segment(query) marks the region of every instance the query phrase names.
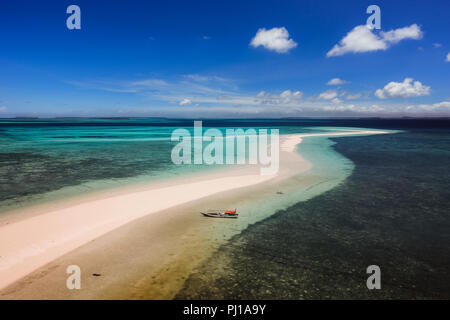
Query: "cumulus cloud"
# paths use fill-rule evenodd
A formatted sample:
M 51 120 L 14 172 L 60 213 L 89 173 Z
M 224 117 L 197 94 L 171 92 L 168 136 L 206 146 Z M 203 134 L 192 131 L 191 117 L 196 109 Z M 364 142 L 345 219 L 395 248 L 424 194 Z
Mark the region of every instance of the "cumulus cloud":
M 431 104 L 410 105 L 405 108 L 405 111 L 410 112 L 415 112 L 426 111 L 424 112 L 437 111 L 446 112 L 450 111 L 450 101 L 442 101 L 442 102 Z
M 365 25 L 357 26 L 352 30 L 337 44 L 327 53 L 327 57 L 340 56 L 349 53 L 358 53 L 382 50 L 385 50 L 393 44 L 395 44 L 405 39 L 413 39 L 417 40 L 422 38 L 423 33 L 417 24 L 410 25 L 412 26 L 397 29 L 385 32 L 382 32 L 378 35 L 373 32 L 375 31 L 370 29 Z
M 430 87 L 422 85 L 422 83 L 418 81 L 415 81 L 411 78 L 405 78 L 403 82 L 390 82 L 382 89 L 377 89 L 374 95 L 381 99 L 388 98 L 406 98 L 422 96 L 429 95 L 430 93 Z
M 363 113 L 371 114 L 385 111 L 385 108 L 377 105 L 357 106 L 353 104 L 340 104 L 342 105 L 332 106 L 326 106 L 322 109 L 326 111 L 331 111 L 340 113 L 344 112 L 359 113 Z
M 285 27 L 279 28 L 274 28 L 267 30 L 264 28 L 259 29 L 256 34 L 254 38 L 251 40 L 250 45 L 256 48 L 262 46 L 267 49 L 280 53 L 285 53 L 294 48 L 297 47 L 297 43 L 289 37 L 289 33 Z
M 450 62 L 450 52 L 449 52 L 446 57 L 446 62 Z
M 293 88 L 277 91 L 262 91 L 258 93 L 244 91 L 234 86 L 227 86 L 231 79 L 225 82 L 216 80 L 215 76 L 196 75 L 182 75 L 165 79 L 105 80 L 101 82 L 83 82 L 84 87 L 104 90 L 122 92 L 126 90 L 131 90 L 137 95 L 146 97 L 145 103 L 117 109 L 118 114 L 130 116 L 157 116 L 178 117 L 182 115 L 189 117 L 231 117 L 246 116 L 264 117 L 313 116 L 355 115 L 362 116 L 366 115 L 375 116 L 427 115 L 450 116 L 450 100 L 428 104 L 408 103 L 404 100 L 393 101 L 377 99 L 372 92 L 365 91 L 350 93 L 340 90 L 336 87 L 328 87 L 327 91 L 315 93 L 308 98 L 300 91 Z M 388 92 L 392 91 L 388 84 L 379 94 L 383 97 L 390 97 Z M 416 86 L 414 80 L 406 81 L 412 88 L 428 88 L 419 83 Z M 2 114 L 9 114 L 11 110 L 1 107 L 5 105 L 0 102 L 0 112 L 7 112 Z M 368 99 L 370 95 L 377 100 L 376 104 Z M 359 99 L 357 104 L 350 99 Z M 422 93 L 427 91 L 432 89 L 422 89 Z M 401 79 L 400 85 L 404 84 Z
M 192 101 L 190 99 L 184 98 L 183 100 L 179 102 L 180 107 L 181 106 L 184 106 L 192 104 Z
M 383 50 L 387 49 L 387 44 L 380 38 L 376 35 L 368 28 L 364 24 L 356 27 L 352 30 L 337 44 L 327 53 L 327 57 L 338 56 L 351 52 L 355 53 L 373 51 L 379 50 Z
M 331 100 L 337 98 L 338 94 L 339 93 L 335 90 L 327 90 L 327 91 L 320 93 L 318 97 L 319 100 Z
M 266 96 L 266 92 L 264 91 L 260 91 L 257 95 L 258 98 L 262 98 Z
M 300 91 L 296 91 L 286 90 L 278 94 L 271 94 L 264 91 L 259 92 L 256 97 L 258 97 L 257 102 L 262 104 L 283 105 L 287 105 L 299 102 L 302 98 L 304 94 Z
M 339 78 L 334 78 L 330 80 L 327 83 L 327 85 L 340 85 L 348 83 L 348 82 Z
M 280 95 L 281 98 L 291 98 L 300 99 L 303 95 L 303 93 L 299 91 L 291 92 L 291 90 L 284 90 Z
M 420 28 L 417 24 L 410 25 L 412 26 L 400 28 L 386 32 L 381 32 L 380 34 L 383 40 L 387 42 L 393 43 L 397 43 L 402 40 L 407 39 L 419 40 L 423 37 L 423 33 Z

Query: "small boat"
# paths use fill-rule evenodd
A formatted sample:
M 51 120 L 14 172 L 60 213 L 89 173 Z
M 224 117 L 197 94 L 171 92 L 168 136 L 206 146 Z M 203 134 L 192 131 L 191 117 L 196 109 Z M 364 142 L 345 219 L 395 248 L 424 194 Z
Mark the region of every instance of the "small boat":
M 207 212 L 201 212 L 202 215 L 207 217 L 220 218 L 238 218 L 238 213 L 236 212 L 236 208 L 235 210 L 207 210 Z

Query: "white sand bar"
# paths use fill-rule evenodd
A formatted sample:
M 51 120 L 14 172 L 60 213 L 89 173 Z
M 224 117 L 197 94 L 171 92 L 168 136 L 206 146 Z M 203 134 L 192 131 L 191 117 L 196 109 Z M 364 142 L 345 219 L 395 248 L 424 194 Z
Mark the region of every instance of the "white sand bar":
M 259 169 L 251 168 L 241 168 L 234 170 L 224 170 L 223 174 L 205 174 L 199 179 L 181 179 L 170 185 L 150 185 L 147 189 L 119 192 L 112 196 L 104 196 L 56 209 L 50 206 L 48 211 L 24 219 L 0 226 L 0 289 L 9 285 L 42 266 L 67 253 L 121 226 L 141 217 L 175 206 L 225 191 L 249 186 L 262 183 L 293 170 L 298 172 L 309 170 L 310 164 L 299 156 L 296 152 L 296 147 L 305 137 L 322 136 L 337 136 L 363 134 L 372 134 L 387 133 L 382 131 L 361 131 L 309 134 L 295 134 L 281 136 L 280 149 L 280 171 L 275 175 L 259 176 Z M 291 165 L 293 161 L 299 162 L 296 167 Z

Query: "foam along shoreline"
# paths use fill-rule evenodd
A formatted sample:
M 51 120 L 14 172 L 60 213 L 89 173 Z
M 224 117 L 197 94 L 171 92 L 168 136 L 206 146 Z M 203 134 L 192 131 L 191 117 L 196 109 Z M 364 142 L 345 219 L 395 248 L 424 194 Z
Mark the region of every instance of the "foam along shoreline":
M 205 174 L 199 179 L 176 179 L 170 185 L 149 184 L 148 188 L 143 188 L 138 191 L 132 191 L 128 189 L 122 193 L 118 192 L 113 196 L 106 196 L 58 209 L 51 209 L 47 212 L 8 224 L 0 226 L 0 289 L 4 288 L 42 266 L 75 249 L 95 239 L 136 219 L 152 214 L 152 219 L 158 219 L 157 212 L 199 199 L 223 192 L 239 188 L 243 188 L 262 183 L 272 179 L 283 179 L 307 170 L 312 166 L 295 152 L 297 145 L 306 137 L 323 136 L 342 136 L 347 135 L 388 133 L 383 131 L 360 130 L 362 131 L 309 134 L 294 134 L 281 136 L 280 147 L 280 169 L 276 175 L 259 175 L 259 166 L 238 166 L 234 169 Z

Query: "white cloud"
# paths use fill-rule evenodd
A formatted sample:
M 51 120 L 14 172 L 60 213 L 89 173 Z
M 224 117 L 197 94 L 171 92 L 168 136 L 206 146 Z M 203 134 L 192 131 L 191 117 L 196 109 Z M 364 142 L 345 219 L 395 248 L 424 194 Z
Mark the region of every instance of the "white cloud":
M 257 96 L 259 98 L 263 98 L 266 94 L 266 92 L 264 91 L 262 91 L 258 93 Z
M 334 78 L 330 80 L 327 83 L 327 85 L 340 85 L 348 83 L 348 82 L 339 78 Z
M 386 32 L 380 32 L 381 37 L 387 42 L 396 43 L 397 43 L 402 40 L 407 39 L 419 40 L 423 37 L 423 33 L 420 28 L 417 24 L 414 24 L 410 26 L 397 29 Z
M 68 83 L 81 88 L 121 93 L 134 93 L 145 98 L 146 101 L 153 101 L 153 103 L 167 103 L 174 102 L 177 104 L 187 97 L 195 97 L 195 102 L 202 102 L 198 99 L 211 99 L 219 95 L 233 95 L 238 89 L 235 83 L 232 79 L 227 79 L 212 75 L 205 76 L 203 75 L 194 74 L 190 75 L 181 75 L 164 79 L 149 78 L 129 80 L 95 80 L 73 81 L 65 81 Z
M 446 57 L 446 62 L 450 62 L 450 52 L 449 52 Z
M 8 109 L 4 106 L 0 106 L 0 112 L 6 112 L 6 109 Z
M 441 111 L 445 112 L 446 111 L 450 111 L 450 101 L 442 101 L 442 102 L 431 104 L 410 105 L 405 108 L 405 111 L 410 112 L 418 112 L 423 111 L 427 112 L 434 111 Z
M 270 91 L 262 91 L 256 94 L 241 90 L 236 86 L 229 86 L 228 82 L 235 83 L 231 78 L 225 82 L 221 81 L 209 80 L 217 77 L 210 75 L 180 75 L 164 79 L 107 80 L 86 82 L 82 84 L 74 83 L 74 85 L 101 90 L 115 90 L 118 95 L 125 90 L 132 90 L 142 101 L 139 105 L 122 107 L 116 110 L 111 109 L 110 114 L 92 114 L 97 115 L 116 115 L 118 111 L 120 115 L 137 116 L 202 117 L 237 117 L 242 116 L 269 117 L 280 117 L 352 115 L 362 116 L 367 115 L 375 116 L 427 115 L 450 116 L 450 100 L 431 104 L 418 104 L 408 103 L 403 100 L 396 101 L 390 100 L 379 100 L 370 92 L 358 92 L 351 94 L 344 91 L 329 87 L 327 91 L 311 95 L 308 100 L 301 91 L 291 89 L 274 92 Z M 381 88 L 384 97 L 388 97 L 388 88 Z M 370 94 L 378 103 L 367 100 Z M 351 98 L 360 98 L 357 103 L 352 103 Z M 414 88 L 414 80 L 408 84 Z M 2 109 L 9 114 L 10 110 Z M 425 87 L 421 83 L 418 87 Z
M 285 53 L 294 48 L 297 47 L 297 43 L 289 37 L 289 33 L 285 27 L 279 28 L 274 28 L 267 30 L 264 28 L 259 29 L 254 37 L 249 44 L 255 48 L 261 46 L 269 50 L 275 51 L 279 53 Z
M 192 101 L 190 99 L 184 98 L 179 104 L 180 106 L 184 106 L 192 104 Z
M 442 44 L 438 43 L 434 43 L 432 44 L 435 48 L 439 48 L 442 47 Z
M 430 94 L 430 87 L 422 85 L 422 83 L 418 81 L 415 81 L 411 78 L 405 78 L 403 82 L 390 82 L 382 89 L 377 89 L 374 95 L 381 99 L 388 98 L 405 98 L 423 96 Z
M 327 91 L 320 93 L 318 97 L 319 100 L 331 100 L 337 98 L 338 94 L 339 93 L 335 90 L 327 90 Z
M 290 105 L 298 103 L 302 98 L 304 94 L 300 91 L 296 91 L 292 92 L 291 90 L 286 90 L 278 94 L 271 94 L 264 91 L 259 92 L 256 96 L 258 98 L 256 101 L 261 104 L 282 105 Z
M 436 108 L 444 107 L 445 108 L 450 108 L 450 101 L 444 101 L 442 102 L 433 104 L 432 106 Z
M 337 115 L 354 116 L 385 116 L 389 117 L 406 115 L 421 116 L 450 116 L 450 101 L 446 101 L 432 104 L 417 104 L 393 103 L 382 101 L 375 103 L 369 101 L 356 104 L 341 102 L 329 100 L 323 101 L 301 100 L 294 104 L 272 104 L 268 105 L 262 104 L 260 100 L 252 96 L 240 95 L 242 96 L 233 96 L 219 102 L 215 101 L 213 105 L 209 104 L 207 100 L 202 101 L 198 107 L 194 104 L 187 106 L 173 106 L 151 105 L 144 107 L 141 106 L 137 107 L 129 106 L 125 109 L 122 109 L 122 114 L 141 116 L 190 117 L 209 117 L 218 118 L 243 117 L 251 116 L 269 118 L 309 116 L 314 117 L 333 116 Z
M 387 44 L 381 39 L 377 36 L 365 25 L 361 25 L 356 27 L 352 30 L 337 44 L 327 53 L 327 57 L 338 56 L 351 52 L 357 53 L 358 52 L 366 52 L 370 51 L 383 50 L 387 49 Z
M 357 106 L 353 104 L 340 104 L 342 105 L 332 106 L 325 106 L 323 109 L 326 111 L 331 111 L 340 113 L 345 112 L 357 113 L 368 114 L 375 114 L 381 112 L 386 112 L 386 108 L 382 106 L 376 105 L 375 104 L 369 105 L 361 105 Z
M 338 103 L 342 103 L 343 101 L 342 100 L 338 98 L 335 98 L 331 100 L 332 102 L 338 104 Z
M 291 97 L 297 98 L 301 98 L 303 94 L 303 93 L 299 91 L 291 92 L 291 90 L 284 90 L 280 95 L 281 98 L 293 98 Z
M 204 35 L 203 37 L 202 35 L 202 39 L 205 40 L 209 40 L 212 38 L 209 36 Z
M 207 75 L 191 74 L 186 74 L 188 75 L 184 75 L 184 77 L 197 82 L 206 82 L 210 81 L 223 82 L 228 82 L 229 80 L 222 77 L 217 76 L 213 75 L 211 76 Z
M 362 94 L 361 93 L 358 93 L 354 94 L 348 94 L 345 98 L 348 100 L 353 100 L 361 98 Z
M 422 39 L 423 34 L 420 28 L 417 24 L 410 25 L 412 26 L 397 29 L 386 32 L 380 32 L 380 36 L 377 35 L 365 25 L 361 25 L 356 27 L 352 30 L 337 44 L 327 53 L 327 57 L 338 56 L 348 53 L 357 53 L 384 50 L 390 47 L 390 45 L 397 43 L 405 39 Z

